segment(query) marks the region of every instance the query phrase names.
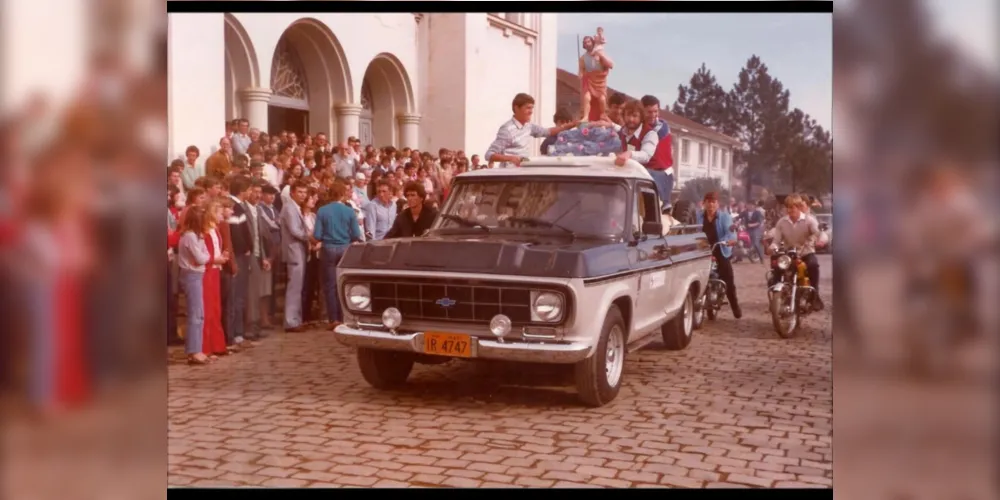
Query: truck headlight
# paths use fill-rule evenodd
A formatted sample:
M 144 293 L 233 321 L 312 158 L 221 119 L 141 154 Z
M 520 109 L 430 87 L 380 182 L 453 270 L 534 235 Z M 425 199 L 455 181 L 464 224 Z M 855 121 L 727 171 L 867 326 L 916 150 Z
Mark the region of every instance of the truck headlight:
M 786 255 L 781 255 L 777 261 L 777 266 L 780 268 L 778 269 L 787 270 L 791 263 L 791 258 Z
M 371 294 L 370 287 L 365 284 L 348 284 L 345 288 L 345 298 L 349 309 L 355 311 L 371 311 Z
M 554 322 L 560 320 L 563 314 L 564 308 L 564 300 L 562 295 L 556 293 L 543 291 L 534 291 L 532 294 L 532 303 L 531 312 L 533 321 L 550 322 Z

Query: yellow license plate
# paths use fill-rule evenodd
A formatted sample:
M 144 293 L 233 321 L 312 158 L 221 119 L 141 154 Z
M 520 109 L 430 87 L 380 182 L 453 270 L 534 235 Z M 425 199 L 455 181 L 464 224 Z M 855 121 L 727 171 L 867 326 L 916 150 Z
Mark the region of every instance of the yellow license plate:
M 439 333 L 429 332 L 424 334 L 424 352 L 427 354 L 469 358 L 472 354 L 471 349 L 471 338 L 467 335 L 461 334 Z

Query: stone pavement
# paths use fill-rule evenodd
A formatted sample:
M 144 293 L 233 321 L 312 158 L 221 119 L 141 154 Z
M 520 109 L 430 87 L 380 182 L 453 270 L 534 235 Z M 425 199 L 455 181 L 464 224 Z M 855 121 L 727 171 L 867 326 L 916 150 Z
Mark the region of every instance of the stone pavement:
M 763 284 L 764 266 L 746 263 L 735 265 L 744 317 L 737 322 L 726 309 L 715 322 L 707 322 L 686 351 L 668 353 L 657 342 L 628 358 L 623 389 L 613 403 L 597 410 L 578 405 L 566 370 L 538 365 L 501 365 L 455 361 L 435 366 L 417 365 L 405 389 L 383 393 L 368 386 L 361 377 L 352 350 L 337 343 L 329 332 L 277 333 L 258 347 L 203 368 L 174 363 L 169 368 L 169 482 L 170 486 L 401 487 L 407 486 L 508 487 L 832 487 L 831 259 L 824 255 L 822 289 L 828 308 L 805 319 L 796 339 L 780 340 L 771 327 Z

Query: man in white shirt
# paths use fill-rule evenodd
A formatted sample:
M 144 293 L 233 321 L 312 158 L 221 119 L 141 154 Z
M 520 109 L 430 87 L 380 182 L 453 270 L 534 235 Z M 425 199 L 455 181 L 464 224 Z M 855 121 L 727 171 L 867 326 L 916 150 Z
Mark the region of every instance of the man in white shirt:
M 234 153 L 238 155 L 246 155 L 249 147 L 252 144 L 252 140 L 249 134 L 249 121 L 245 119 L 239 119 L 237 126 L 237 130 L 232 134 L 231 141 Z
M 484 156 L 489 163 L 497 162 L 501 163 L 500 167 L 519 167 L 522 159 L 531 156 L 532 148 L 531 138 L 544 138 L 575 127 L 581 122 L 576 120 L 557 127 L 545 128 L 530 122 L 533 113 L 535 102 L 533 97 L 524 93 L 519 93 L 514 98 L 512 104 L 513 118 L 499 127 L 496 137 Z

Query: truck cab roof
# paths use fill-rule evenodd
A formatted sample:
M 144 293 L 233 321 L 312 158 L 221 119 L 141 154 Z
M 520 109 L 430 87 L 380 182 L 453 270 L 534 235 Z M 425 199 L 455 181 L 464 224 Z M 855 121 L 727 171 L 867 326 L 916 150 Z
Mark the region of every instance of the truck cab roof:
M 634 160 L 627 160 L 624 166 L 615 166 L 615 157 L 590 156 L 566 157 L 536 156 L 523 161 L 520 168 L 496 168 L 471 171 L 461 174 L 457 178 L 472 179 L 480 177 L 503 177 L 536 176 L 614 178 L 652 180 L 646 168 Z

